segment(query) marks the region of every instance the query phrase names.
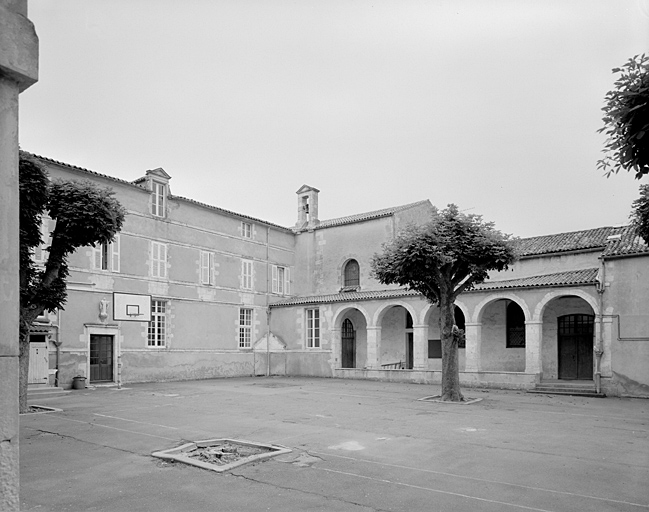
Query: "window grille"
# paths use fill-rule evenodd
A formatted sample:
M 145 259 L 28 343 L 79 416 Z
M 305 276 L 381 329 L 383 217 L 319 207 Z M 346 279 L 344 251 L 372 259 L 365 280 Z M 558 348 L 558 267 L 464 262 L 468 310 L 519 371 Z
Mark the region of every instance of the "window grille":
M 512 301 L 507 304 L 506 311 L 506 348 L 525 347 L 525 321 L 524 312 L 518 304 Z

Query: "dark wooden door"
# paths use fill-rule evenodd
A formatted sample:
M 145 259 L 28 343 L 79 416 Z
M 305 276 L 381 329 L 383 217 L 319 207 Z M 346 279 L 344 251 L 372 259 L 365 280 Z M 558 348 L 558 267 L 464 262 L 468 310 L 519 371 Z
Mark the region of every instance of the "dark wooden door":
M 344 319 L 342 326 L 342 343 L 341 366 L 343 368 L 355 368 L 355 333 L 353 325 L 349 319 Z
M 103 335 L 91 335 L 90 340 L 90 382 L 113 381 L 113 336 Z
M 558 318 L 558 379 L 573 380 L 591 380 L 593 376 L 593 349 L 594 315 L 567 315 Z

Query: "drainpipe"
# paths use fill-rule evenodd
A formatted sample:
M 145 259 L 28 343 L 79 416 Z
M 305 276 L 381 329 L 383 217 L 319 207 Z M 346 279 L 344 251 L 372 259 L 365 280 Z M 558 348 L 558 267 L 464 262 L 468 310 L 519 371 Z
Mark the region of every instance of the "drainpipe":
M 596 358 L 595 371 L 595 377 L 596 391 L 599 395 L 601 391 L 601 361 L 603 353 L 603 334 L 604 294 L 606 286 L 605 283 L 605 262 L 603 257 L 600 257 L 600 268 L 598 274 L 598 282 L 597 287 L 599 311 L 599 317 L 598 321 L 599 325 L 599 332 L 595 342 L 595 354 Z
M 267 274 L 267 291 L 266 295 L 267 301 L 267 331 L 266 335 L 267 345 L 266 349 L 267 361 L 267 367 L 266 376 L 270 378 L 270 324 L 271 314 L 270 303 L 271 281 L 271 273 L 269 255 L 270 233 L 270 226 L 267 226 L 267 237 L 266 252 Z

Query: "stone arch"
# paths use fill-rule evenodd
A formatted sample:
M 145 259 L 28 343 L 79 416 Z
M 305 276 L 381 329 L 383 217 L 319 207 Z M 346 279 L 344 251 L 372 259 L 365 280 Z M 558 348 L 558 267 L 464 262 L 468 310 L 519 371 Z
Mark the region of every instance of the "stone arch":
M 391 308 L 391 307 L 400 306 L 407 310 L 410 314 L 414 322 L 418 317 L 414 307 L 410 304 L 404 301 L 391 301 L 381 305 L 377 310 L 374 315 L 372 324 L 368 324 L 368 326 L 374 326 L 379 327 L 381 326 L 381 322 L 387 310 Z
M 358 266 L 359 276 L 359 287 L 362 280 L 361 278 L 363 269 L 361 263 L 362 259 L 357 255 L 353 253 L 347 253 L 338 259 L 337 274 L 338 286 L 342 289 L 345 285 L 345 270 L 349 262 L 353 260 L 357 262 Z
M 437 306 L 427 302 L 420 314 L 419 323 L 422 325 L 427 325 L 429 320 L 429 316 L 433 308 Z M 461 310 L 464 315 L 466 321 L 468 322 L 470 318 L 469 311 L 466 305 L 462 301 L 456 300 L 455 305 Z
M 482 320 L 482 316 L 486 307 L 493 302 L 504 299 L 513 301 L 519 305 L 524 312 L 526 321 L 530 321 L 532 317 L 528 306 L 524 299 L 514 293 L 508 292 L 503 292 L 501 293 L 491 294 L 486 297 L 475 307 L 473 316 L 471 318 L 471 323 L 480 323 Z M 464 318 L 468 318 L 466 314 Z
M 543 314 L 548 304 L 553 300 L 560 297 L 573 296 L 579 297 L 588 303 L 597 317 L 600 313 L 596 298 L 582 290 L 574 288 L 564 288 L 559 290 L 548 292 L 537 305 L 534 311 L 533 321 L 542 322 Z
M 371 317 L 367 311 L 361 306 L 356 303 L 347 303 L 341 307 L 334 313 L 332 323 L 334 329 L 341 329 L 343 320 L 347 312 L 351 310 L 357 310 L 364 316 L 367 326 L 370 326 Z

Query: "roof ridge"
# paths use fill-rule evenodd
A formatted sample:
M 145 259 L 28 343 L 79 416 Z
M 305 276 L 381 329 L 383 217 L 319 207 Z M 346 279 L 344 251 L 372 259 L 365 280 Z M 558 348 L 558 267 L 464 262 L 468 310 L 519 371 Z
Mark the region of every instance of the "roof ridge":
M 377 218 L 390 215 L 396 212 L 404 210 L 421 204 L 430 203 L 430 200 L 424 199 L 415 202 L 364 212 L 342 216 L 330 219 L 321 220 L 315 229 L 326 227 L 331 227 L 339 225 Z

